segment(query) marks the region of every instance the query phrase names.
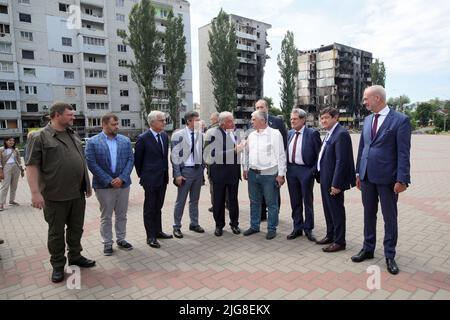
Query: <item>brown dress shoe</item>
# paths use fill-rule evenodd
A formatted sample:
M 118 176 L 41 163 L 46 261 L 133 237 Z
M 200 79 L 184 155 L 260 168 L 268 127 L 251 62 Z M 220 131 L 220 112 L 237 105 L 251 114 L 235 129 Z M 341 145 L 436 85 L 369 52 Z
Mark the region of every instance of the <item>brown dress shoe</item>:
M 325 252 L 335 252 L 345 250 L 346 245 L 340 245 L 336 243 L 333 243 L 328 246 L 322 249 Z
M 321 245 L 329 244 L 333 243 L 333 240 L 327 237 L 324 237 L 323 239 L 316 241 L 316 244 Z

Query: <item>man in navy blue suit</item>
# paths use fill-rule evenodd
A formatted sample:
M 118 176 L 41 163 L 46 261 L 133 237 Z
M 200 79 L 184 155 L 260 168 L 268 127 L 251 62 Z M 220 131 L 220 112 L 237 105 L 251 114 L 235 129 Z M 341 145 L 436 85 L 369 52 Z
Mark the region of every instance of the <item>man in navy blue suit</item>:
M 345 250 L 346 244 L 345 236 L 346 228 L 346 216 L 344 202 L 344 191 L 349 189 L 355 186 L 355 173 L 351 138 L 347 130 L 338 123 L 339 113 L 335 108 L 325 108 L 320 113 L 320 120 L 323 127 L 327 132 L 319 154 L 317 166 L 320 181 L 322 200 L 327 229 L 327 234 L 322 240 L 315 242 L 318 244 L 330 244 L 321 250 L 325 252 L 333 252 Z
M 409 119 L 405 115 L 390 109 L 386 104 L 386 92 L 382 86 L 373 86 L 366 89 L 364 93 L 363 101 L 367 109 L 374 113 L 365 118 L 359 146 L 356 170 L 357 178 L 357 188 L 361 190 L 364 213 L 364 242 L 362 250 L 356 255 L 352 257 L 352 262 L 359 262 L 373 258 L 376 244 L 376 225 L 378 206 L 378 202 L 380 202 L 385 225 L 384 250 L 388 272 L 398 275 L 399 269 L 395 261 L 396 247 L 398 235 L 397 208 L 398 194 L 405 191 L 410 181 L 410 162 L 411 128 Z
M 288 132 L 287 165 L 287 181 L 289 192 L 292 211 L 293 227 L 292 233 L 287 236 L 288 241 L 301 236 L 304 231 L 309 241 L 316 241 L 312 231 L 314 227 L 313 193 L 314 181 L 314 177 L 316 169 L 318 156 L 321 146 L 320 133 L 316 130 L 305 127 L 305 123 L 307 114 L 304 110 L 295 108 L 291 113 L 291 125 L 293 129 Z M 305 217 L 303 220 L 303 204 L 305 212 Z
M 149 130 L 139 136 L 135 146 L 135 166 L 137 174 L 140 179 L 140 183 L 143 187 L 145 191 L 144 210 L 144 222 L 147 238 L 147 244 L 154 248 L 161 248 L 157 239 L 167 239 L 174 238 L 170 235 L 162 232 L 161 211 L 164 201 L 169 177 L 168 174 L 168 154 L 169 142 L 167 134 L 163 130 L 165 126 L 166 118 L 164 113 L 160 111 L 152 111 L 148 116 Z
M 270 114 L 269 113 L 269 108 L 266 100 L 260 98 L 255 104 L 255 110 L 263 112 L 268 114 L 268 124 L 271 128 L 279 130 L 281 134 L 283 139 L 284 147 L 286 150 L 287 144 L 287 130 L 285 125 L 283 121 L 279 118 Z M 267 208 L 265 199 L 263 198 L 261 209 L 261 221 L 267 221 Z M 281 201 L 280 192 L 278 189 L 278 205 L 280 209 Z
M 134 165 L 134 158 L 131 143 L 129 138 L 118 133 L 119 129 L 119 118 L 113 113 L 107 113 L 102 118 L 102 124 L 103 130 L 87 142 L 85 151 L 87 164 L 89 169 L 93 175 L 93 179 L 92 186 L 95 192 L 100 205 L 101 217 L 101 224 L 100 231 L 104 246 L 104 256 L 111 256 L 113 251 L 112 216 L 115 211 L 115 228 L 117 241 L 117 245 L 120 249 L 129 250 L 133 249 L 132 245 L 125 240 L 126 232 L 127 214 L 131 180 L 130 176 Z

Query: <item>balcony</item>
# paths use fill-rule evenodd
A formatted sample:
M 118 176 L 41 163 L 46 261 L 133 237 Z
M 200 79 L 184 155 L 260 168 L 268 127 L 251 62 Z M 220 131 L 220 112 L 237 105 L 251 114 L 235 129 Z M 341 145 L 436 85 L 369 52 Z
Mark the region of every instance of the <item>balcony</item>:
M 86 94 L 86 99 L 87 103 L 94 102 L 103 102 L 108 103 L 108 95 L 106 94 Z
M 2 42 L 6 42 L 11 43 L 12 39 L 11 38 L 11 34 L 5 33 L 0 33 L 0 41 Z M 1 20 L 0 22 L 1 24 Z
M 257 39 L 257 38 L 256 34 L 251 34 L 239 31 L 236 31 L 236 37 L 246 39 L 252 40 L 256 41 Z
M 256 48 L 252 45 L 238 44 L 237 45 L 237 49 L 240 50 L 248 52 L 256 52 Z
M 84 61 L 84 65 L 85 69 L 105 70 L 107 70 L 107 64 L 105 63 L 94 62 Z
M 108 84 L 108 78 L 94 78 L 84 77 L 84 81 L 86 86 L 107 86 Z
M 249 64 L 255 64 L 256 66 L 257 62 L 256 59 L 242 57 L 238 57 L 239 62 Z
M 106 46 L 98 46 L 86 44 L 82 43 L 80 46 L 81 52 L 89 53 L 99 55 L 106 55 L 107 53 Z
M 256 100 L 256 98 L 257 98 L 255 94 L 239 94 L 238 92 L 237 97 L 237 99 L 242 100 Z
M 238 75 L 249 76 L 253 77 L 254 75 L 255 77 L 256 73 L 254 70 L 238 69 L 237 72 Z
M 106 34 L 104 30 L 97 28 L 90 28 L 82 27 L 81 30 L 80 34 L 88 36 L 99 37 L 106 37 Z
M 165 33 L 166 33 L 166 29 L 167 29 L 166 27 L 161 25 L 162 24 L 158 24 L 156 25 L 156 29 L 158 32 Z
M 13 136 L 19 136 L 21 134 L 21 130 L 17 128 L 9 129 L 11 128 L 4 128 L 6 129 L 1 128 L 0 131 L 0 137 Z
M 254 107 L 247 107 L 237 106 L 235 110 L 237 112 L 244 112 L 251 113 L 255 111 Z
M 87 14 L 83 12 L 82 14 L 81 12 L 81 20 L 91 21 L 93 22 L 100 23 L 104 24 L 104 19 L 103 15 L 97 14 Z

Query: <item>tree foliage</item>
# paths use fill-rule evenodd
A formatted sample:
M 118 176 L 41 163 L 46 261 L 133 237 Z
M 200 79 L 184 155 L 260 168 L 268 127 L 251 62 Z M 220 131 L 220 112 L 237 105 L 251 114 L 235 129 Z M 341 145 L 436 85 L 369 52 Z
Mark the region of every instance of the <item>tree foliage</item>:
M 186 42 L 186 38 L 184 35 L 184 25 L 181 17 L 174 17 L 172 10 L 171 9 L 167 17 L 164 48 L 164 52 L 166 69 L 165 80 L 167 85 L 169 100 L 168 104 L 170 116 L 172 120 L 174 130 L 178 128 L 180 123 L 179 119 L 181 100 L 181 90 L 183 86 L 182 76 L 184 72 L 186 63 L 186 52 L 185 48 Z
M 394 109 L 398 111 L 403 112 L 405 111 L 405 105 L 410 103 L 411 102 L 408 96 L 404 95 L 402 95 L 398 97 L 392 97 L 388 99 L 387 104 L 390 106 L 394 107 Z
M 157 71 L 161 64 L 162 46 L 161 40 L 156 29 L 155 18 L 155 9 L 149 0 L 142 0 L 141 2 L 134 5 L 129 16 L 129 21 L 128 32 L 120 32 L 119 36 L 123 39 L 123 43 L 131 48 L 134 54 L 134 59 L 128 66 L 131 71 L 131 75 L 133 80 L 138 86 L 141 98 L 141 105 L 144 119 L 153 108 L 152 103 L 152 99 L 154 88 L 152 83 Z
M 371 64 L 370 69 L 371 77 L 373 86 L 374 85 L 380 85 L 384 87 L 385 87 L 386 73 L 386 69 L 384 64 L 385 63 L 378 59 L 374 59 L 376 60 Z
M 277 61 L 281 78 L 279 82 L 280 86 L 281 110 L 286 123 L 290 128 L 290 122 L 286 120 L 290 118 L 290 114 L 295 102 L 296 81 L 298 73 L 298 65 L 297 61 L 298 53 L 294 43 L 294 33 L 288 30 L 282 42 L 281 51 L 277 58 Z
M 238 53 L 236 41 L 235 27 L 228 15 L 222 8 L 217 17 L 213 19 L 211 30 L 209 34 L 208 48 L 210 53 L 211 59 L 208 63 L 209 70 L 212 77 L 213 93 L 215 100 L 216 108 L 218 112 L 227 111 L 232 111 L 237 105 L 237 101 L 236 90 L 238 82 L 237 75 L 237 70 L 239 66 Z

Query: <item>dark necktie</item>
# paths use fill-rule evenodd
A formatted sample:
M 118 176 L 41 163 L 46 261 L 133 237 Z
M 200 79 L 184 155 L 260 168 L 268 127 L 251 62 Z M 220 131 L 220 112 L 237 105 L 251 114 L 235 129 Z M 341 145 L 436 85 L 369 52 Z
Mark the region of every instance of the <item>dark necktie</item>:
M 195 145 L 194 132 L 191 132 L 191 151 L 193 159 L 194 164 L 195 162 Z
M 374 114 L 375 119 L 374 120 L 372 128 L 372 131 L 371 133 L 372 141 L 375 137 L 377 132 L 378 123 L 378 119 L 380 115 L 381 114 Z
M 291 162 L 294 164 L 295 164 L 296 152 L 298 138 L 300 134 L 300 132 L 296 132 L 296 138 L 295 136 L 294 142 L 292 154 L 292 158 Z
M 163 145 L 160 137 L 160 136 L 159 132 L 156 136 L 157 136 L 157 141 L 160 147 L 162 152 L 164 153 Z

